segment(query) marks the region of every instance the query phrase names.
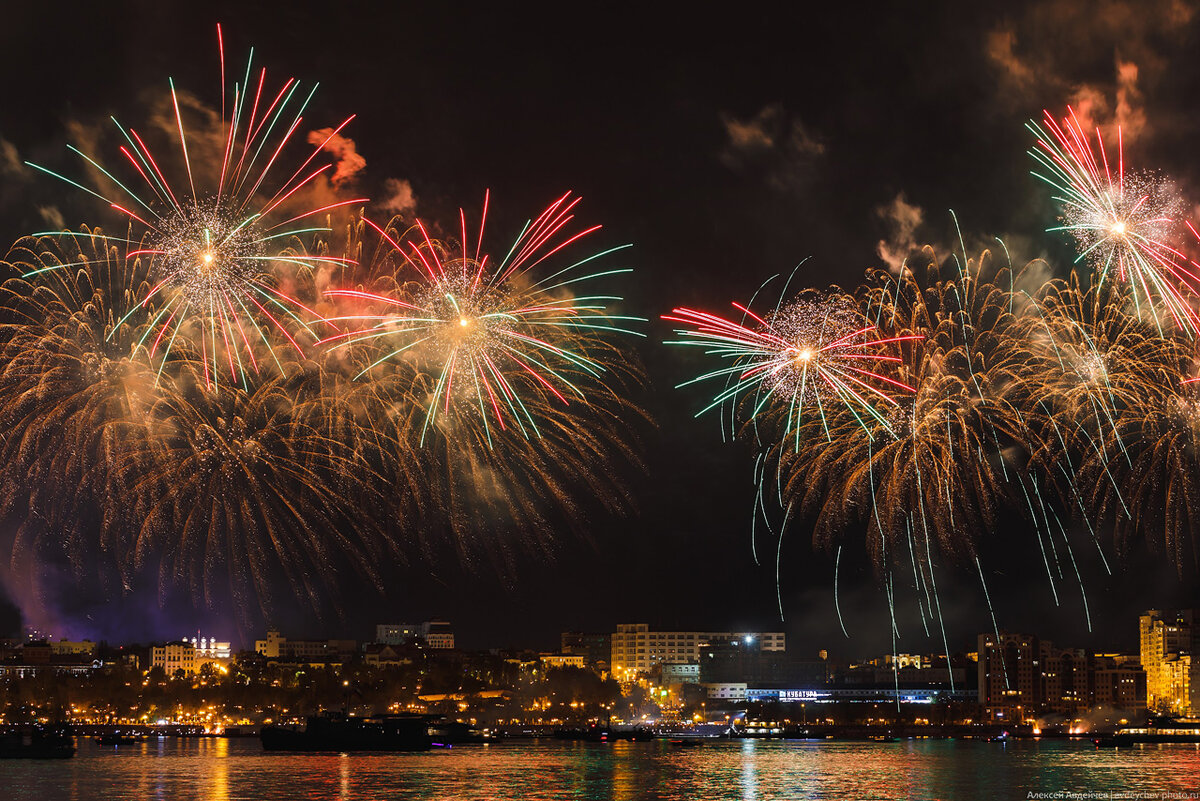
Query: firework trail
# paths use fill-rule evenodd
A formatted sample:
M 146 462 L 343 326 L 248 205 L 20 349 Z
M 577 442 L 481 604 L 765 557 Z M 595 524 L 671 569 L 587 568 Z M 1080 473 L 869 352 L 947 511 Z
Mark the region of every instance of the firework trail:
M 1059 479 L 1059 494 L 1099 544 L 1097 527 L 1111 527 L 1119 555 L 1126 553 L 1139 533 L 1153 549 L 1165 551 L 1181 570 L 1191 547 L 1193 563 L 1197 557 L 1190 533 L 1194 513 L 1193 458 L 1196 433 L 1196 357 L 1193 341 L 1179 330 L 1165 330 L 1139 311 L 1131 287 L 1083 286 L 1074 273 L 1065 281 L 1050 281 L 1039 294 L 1039 315 L 1029 318 L 1030 340 L 1035 346 L 1035 381 L 1026 398 L 1043 447 L 1033 458 Z
M 314 341 L 329 331 L 316 331 L 317 316 L 287 290 L 294 273 L 304 274 L 338 259 L 285 250 L 283 246 L 327 229 L 312 221 L 325 211 L 363 201 L 356 199 L 313 207 L 302 203 L 306 191 L 334 165 L 311 166 L 326 144 L 354 118 L 347 118 L 294 169 L 282 155 L 292 142 L 317 87 L 306 90 L 293 78 L 276 89 L 268 87 L 265 67 L 254 74 L 252 50 L 242 79 L 226 91 L 224 50 L 218 26 L 222 91 L 219 147 L 189 141 L 177 91 L 170 80 L 171 102 L 186 186 L 165 161 L 157 158 L 139 131 L 112 120 L 124 143 L 119 146 L 121 170 L 109 168 L 73 146 L 69 149 L 105 179 L 94 189 L 37 164 L 29 165 L 95 197 L 126 216 L 140 246 L 127 252 L 129 257 L 148 257 L 152 279 L 141 298 L 144 304 L 156 303 L 159 312 L 150 328 L 149 355 L 164 364 L 185 341 L 202 355 L 205 381 L 214 388 L 224 375 L 248 390 L 251 375 L 259 375 L 265 367 L 283 372 L 283 364 L 273 356 L 273 330 L 301 354 L 303 339 Z
M 418 367 L 436 376 L 422 429 L 422 438 L 453 410 L 475 416 L 489 441 L 494 433 L 516 428 L 525 438 L 540 437 L 539 413 L 548 402 L 588 404 L 585 383 L 602 381 L 609 368 L 592 351 L 607 351 L 603 337 L 612 333 L 641 335 L 623 326 L 640 319 L 612 314 L 608 305 L 621 299 L 610 295 L 574 295 L 569 288 L 603 277 L 629 272 L 626 268 L 579 273 L 577 269 L 622 247 L 591 255 L 535 281 L 533 272 L 560 251 L 599 229 L 599 225 L 576 232 L 569 228 L 579 198 L 561 197 L 524 228 L 502 260 L 481 252 L 487 203 L 472 253 L 468 244 L 465 213 L 460 215 L 462 234 L 461 251 L 451 251 L 430 239 L 422 222 L 415 226 L 420 238 L 394 238 L 373 223 L 367 221 L 392 247 L 411 275 L 396 278 L 396 292 L 384 295 L 353 289 L 327 289 L 326 297 L 358 303 L 364 311 L 330 319 L 356 326 L 350 331 L 324 340 L 334 348 L 377 340 L 386 343 L 379 358 L 361 373 L 412 354 Z
M 0 514 L 19 520 L 11 554 L 14 572 L 36 582 L 36 565 L 66 557 L 80 577 L 91 576 L 113 593 L 128 589 L 142 570 L 158 560 L 161 592 L 181 584 L 212 607 L 228 585 L 246 622 L 255 605 L 269 614 L 276 578 L 289 580 L 296 596 L 317 606 L 337 591 L 327 584 L 342 564 L 374 580 L 383 556 L 397 557 L 399 540 L 386 538 L 369 510 L 385 509 L 377 460 L 365 445 L 374 435 L 374 420 L 365 418 L 360 403 L 335 392 L 336 375 L 319 363 L 300 361 L 292 376 L 268 378 L 244 390 L 233 386 L 221 393 L 205 392 L 203 363 L 181 351 L 173 370 L 162 375 L 151 363 L 145 338 L 159 312 L 143 295 L 151 280 L 145 258 L 128 256 L 132 247 L 83 228 L 80 235 L 23 239 L 8 255 L 3 293 L 0 418 L 7 434 L 0 442 L 5 468 Z M 270 344 L 280 352 L 291 346 L 278 335 Z
M 1095 148 L 1072 109 L 1060 124 L 1046 111 L 1042 124 L 1031 122 L 1026 126 L 1038 139 L 1030 154 L 1043 170 L 1032 173 L 1051 186 L 1063 208 L 1062 224 L 1047 230 L 1068 232 L 1074 237 L 1079 253 L 1078 261 L 1088 260 L 1100 285 L 1116 280 L 1131 285 L 1135 304 L 1149 315 L 1160 304 L 1175 325 L 1194 334 L 1200 331 L 1200 319 L 1188 299 L 1200 285 L 1200 268 L 1170 243 L 1186 205 L 1167 181 L 1151 173 L 1127 172 L 1119 128 L 1115 160 L 1111 162 L 1098 129 Z
M 3 321 L 0 325 L 0 422 L 6 435 L 0 441 L 4 470 L 2 513 L 20 519 L 12 553 L 15 575 L 32 575 L 27 562 L 46 552 L 62 552 L 80 576 L 95 570 L 103 580 L 122 554 L 121 508 L 107 499 L 124 496 L 124 490 L 107 469 L 139 435 L 130 422 L 145 415 L 161 393 L 139 340 L 156 311 L 139 300 L 150 280 L 143 260 L 129 258 L 124 240 L 113 241 L 85 228 L 77 235 L 21 239 L 10 251 L 2 269 L 7 276 L 1 288 Z
M 827 439 L 831 407 L 847 410 L 862 429 L 872 431 L 874 422 L 888 426 L 887 409 L 899 406 L 892 394 L 913 392 L 913 388 L 882 371 L 901 362 L 893 348 L 920 335 L 885 336 L 857 310 L 854 299 L 835 290 L 825 294 L 807 292 L 784 304 L 782 300 L 763 318 L 746 306 L 733 304 L 743 317 L 739 322 L 692 309 L 678 308 L 662 319 L 691 327 L 675 330 L 679 339 L 667 343 L 693 347 L 731 363 L 679 385 L 724 379 L 725 387 L 700 414 L 728 403 L 746 403 L 745 419 L 755 422 L 763 413 L 785 409 L 783 428 L 795 435 L 794 447 L 799 449 L 805 411 L 811 411 L 821 422 Z
M 568 258 L 569 249 L 600 227 L 572 227 L 578 200 L 567 193 L 527 224 L 499 259 L 487 252 L 486 221 L 488 196 L 477 228 L 460 212 L 457 242 L 433 237 L 422 222 L 402 231 L 364 219 L 347 253 L 360 254 L 362 237 L 372 232 L 381 240 L 373 255 L 334 269 L 322 309 L 329 320 L 346 326 L 346 332 L 325 339 L 324 361 L 336 365 L 347 392 L 360 394 L 362 404 L 383 410 L 373 428 L 384 442 L 382 470 L 408 514 L 428 514 L 423 525 L 406 533 L 418 537 L 427 556 L 439 545 L 437 519 L 453 537 L 459 558 L 470 563 L 481 555 L 499 566 L 511 566 L 513 555 L 509 538 L 485 535 L 484 528 L 506 529 L 535 540 L 541 550 L 551 549 L 558 522 L 577 527 L 590 506 L 616 512 L 629 509 L 631 496 L 618 465 L 640 466 L 631 432 L 646 414 L 626 397 L 643 379 L 635 358 L 619 341 L 639 319 L 620 315 L 611 308 L 620 297 L 578 290 L 629 270 L 595 265 L 626 246 Z
M 228 593 L 244 616 L 256 606 L 268 617 L 273 609 L 272 587 L 276 578 L 283 576 L 298 597 L 318 609 L 337 594 L 338 567 L 350 567 L 379 587 L 379 565 L 399 555 L 394 542 L 383 536 L 374 512 L 385 507 L 376 473 L 348 443 L 327 436 L 313 420 L 339 415 L 338 407 L 321 413 L 312 408 L 326 399 L 305 394 L 305 382 L 295 377 L 273 377 L 245 390 L 234 387 L 220 393 L 207 392 L 202 370 L 192 363 L 162 381 L 171 391 L 158 400 L 140 424 L 139 447 L 127 447 L 114 470 L 128 488 L 131 519 L 137 522 L 130 558 L 135 571 L 157 563 L 161 593 L 179 584 L 211 606 Z

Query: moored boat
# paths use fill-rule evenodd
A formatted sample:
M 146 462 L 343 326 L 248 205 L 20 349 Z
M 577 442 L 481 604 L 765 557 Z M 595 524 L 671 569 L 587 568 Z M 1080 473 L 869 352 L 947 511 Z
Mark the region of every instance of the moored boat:
M 1144 726 L 1122 726 L 1110 735 L 1101 736 L 1094 739 L 1095 744 L 1102 747 L 1109 746 L 1123 747 L 1141 743 L 1200 743 L 1200 719 L 1188 718 L 1157 717 L 1152 719 Z
M 428 751 L 432 746 L 427 720 L 423 716 L 409 715 L 380 715 L 361 718 L 326 712 L 323 716 L 308 717 L 306 729 L 299 730 L 278 726 L 264 726 L 259 736 L 265 751 L 348 752 L 353 751 Z
M 40 725 L 16 727 L 0 734 L 0 759 L 15 758 L 54 759 L 74 757 L 76 748 L 70 726 L 66 724 L 54 724 L 46 726 Z

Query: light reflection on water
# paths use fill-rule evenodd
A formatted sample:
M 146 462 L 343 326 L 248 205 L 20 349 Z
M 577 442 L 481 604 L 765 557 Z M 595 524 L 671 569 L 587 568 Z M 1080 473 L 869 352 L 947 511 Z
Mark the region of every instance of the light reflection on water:
M 265 754 L 254 739 L 171 739 L 108 748 L 80 738 L 77 757 L 64 761 L 0 760 L 0 797 L 14 801 L 62 799 L 202 799 L 212 801 L 243 799 L 482 799 L 636 801 L 643 799 L 738 799 L 750 801 L 808 798 L 1027 798 L 1029 792 L 1134 791 L 1157 793 L 1200 790 L 1200 747 L 1189 745 L 1144 746 L 1126 750 L 1098 750 L 1085 742 L 1015 741 L 1005 744 L 970 741 L 907 741 L 895 743 L 720 741 L 682 749 L 665 742 L 596 744 L 553 741 L 521 741 L 416 754 L 295 755 Z

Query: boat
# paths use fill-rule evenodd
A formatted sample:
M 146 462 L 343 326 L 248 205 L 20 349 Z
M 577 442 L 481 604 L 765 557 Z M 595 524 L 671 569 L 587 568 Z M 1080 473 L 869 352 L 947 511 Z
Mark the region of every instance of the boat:
M 1164 716 L 1152 718 L 1145 726 L 1126 726 L 1118 728 L 1114 733 L 1097 737 L 1092 740 L 1098 747 L 1126 747 L 1141 743 L 1200 743 L 1200 719 L 1192 718 L 1176 718 Z
M 658 738 L 673 741 L 699 741 L 709 739 L 729 738 L 734 736 L 733 727 L 726 723 L 698 723 L 687 726 L 680 726 L 662 727 L 656 733 Z
M 76 754 L 76 748 L 70 726 L 66 724 L 53 724 L 15 727 L 0 735 L 0 759 L 17 758 L 54 759 L 71 758 Z
M 375 751 L 391 752 L 431 750 L 432 744 L 426 719 L 418 715 L 377 715 L 363 718 L 328 712 L 322 715 L 308 718 L 306 728 L 302 730 L 273 725 L 263 726 L 260 736 L 264 751 L 273 752 L 281 751 L 324 752 Z
M 555 730 L 554 735 L 556 739 L 609 743 L 619 740 L 640 741 L 648 741 L 654 739 L 655 735 L 651 729 L 641 726 L 610 726 L 593 723 L 584 727 L 564 728 Z
M 434 745 L 443 745 L 448 746 L 470 744 L 480 744 L 497 742 L 503 739 L 499 732 L 489 729 L 478 729 L 467 723 L 451 720 L 441 715 L 430 715 L 424 717 L 429 735 Z
M 114 746 L 135 744 L 143 742 L 148 739 L 148 735 L 137 733 L 125 733 L 116 732 L 100 735 L 94 738 L 96 744 L 104 746 Z

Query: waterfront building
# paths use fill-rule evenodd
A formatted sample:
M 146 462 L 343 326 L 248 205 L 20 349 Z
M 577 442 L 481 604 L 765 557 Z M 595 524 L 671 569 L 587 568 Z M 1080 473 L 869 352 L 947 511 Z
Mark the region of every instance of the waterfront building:
M 661 683 L 665 688 L 685 684 L 698 684 L 700 680 L 700 665 L 696 663 L 662 663 L 661 668 Z
M 706 683 L 745 682 L 751 686 L 762 687 L 824 687 L 828 682 L 827 662 L 821 660 L 804 660 L 785 650 L 766 650 L 759 638 L 743 638 L 709 644 L 699 650 L 700 681 Z
M 612 673 L 620 679 L 631 678 L 640 673 L 647 673 L 655 666 L 664 663 L 700 662 L 701 649 L 709 645 L 736 641 L 757 642 L 763 651 L 784 651 L 786 647 L 786 635 L 781 632 L 650 631 L 647 623 L 619 624 L 611 639 Z
M 553 668 L 562 668 L 569 667 L 582 669 L 586 667 L 584 656 L 579 654 L 559 654 L 545 653 L 538 656 L 543 670 Z
M 1148 708 L 1173 714 L 1186 715 L 1200 710 L 1200 661 L 1197 657 L 1197 630 L 1194 610 L 1182 610 L 1172 613 L 1164 613 L 1158 610 L 1149 610 L 1139 617 L 1139 633 L 1141 662 L 1146 674 L 1146 704 Z
M 979 701 L 986 719 L 1020 722 L 1033 713 L 1040 701 L 1040 643 L 1038 638 L 1029 635 L 1001 632 L 998 637 L 994 634 L 979 634 L 978 639 L 978 683 Z
M 89 640 L 76 641 L 61 640 L 50 643 L 52 656 L 77 655 L 90 657 L 95 655 L 97 648 L 97 644 Z
M 1135 658 L 1125 658 L 1120 655 L 1097 654 L 1093 663 L 1091 705 L 1104 705 L 1125 710 L 1135 710 L 1145 708 L 1147 703 L 1147 675 Z
M 745 692 L 745 700 L 752 702 L 808 703 L 874 703 L 929 704 L 948 702 L 975 704 L 978 700 L 978 692 L 973 689 L 956 688 L 952 690 L 947 686 L 906 687 L 885 686 L 877 687 L 857 687 L 799 688 L 789 689 L 748 687 Z
M 612 634 L 606 633 L 562 632 L 561 637 L 560 653 L 583 655 L 588 666 L 602 670 L 607 670 L 611 662 L 612 642 Z
M 319 665 L 344 663 L 357 652 L 357 641 L 344 639 L 294 640 L 282 636 L 278 630 L 268 630 L 266 639 L 255 641 L 255 651 L 267 659 L 280 662 Z
M 205 637 L 198 635 L 190 640 L 195 650 L 195 663 L 197 671 L 205 664 L 212 663 L 226 668 L 232 661 L 231 643 L 227 641 L 218 641 L 214 638 Z
M 1044 711 L 1070 714 L 1090 707 L 1089 676 L 1090 659 L 1084 650 L 1057 648 L 1047 641 L 1042 641 L 1039 649 L 1041 678 L 1040 708 Z
M 748 685 L 744 682 L 701 683 L 709 700 L 740 701 L 747 700 Z
M 151 647 L 151 667 L 161 667 L 169 678 L 181 671 L 182 675 L 189 676 L 196 672 L 196 648 L 190 641 L 179 641 Z
M 420 640 L 430 649 L 455 649 L 455 636 L 450 623 L 442 620 L 431 620 L 420 623 L 377 624 L 375 642 L 393 645 L 404 645 Z

